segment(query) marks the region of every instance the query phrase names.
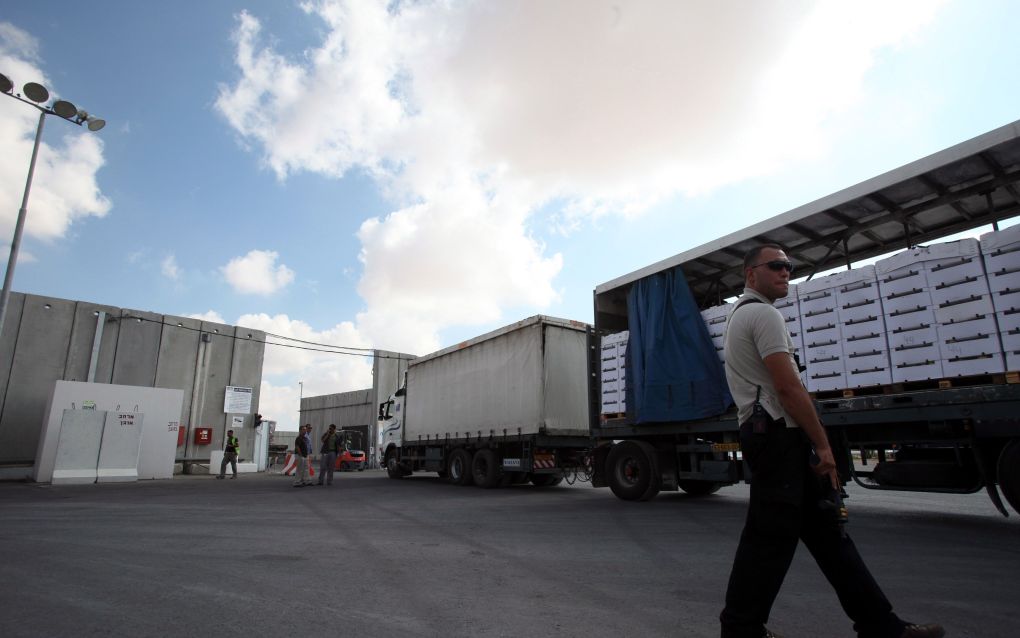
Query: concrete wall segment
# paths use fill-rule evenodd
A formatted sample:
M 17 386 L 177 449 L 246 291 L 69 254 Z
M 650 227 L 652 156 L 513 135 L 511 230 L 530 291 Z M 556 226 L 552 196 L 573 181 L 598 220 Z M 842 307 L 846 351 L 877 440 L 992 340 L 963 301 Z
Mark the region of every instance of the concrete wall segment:
M 101 330 L 100 346 L 94 382 L 107 383 L 111 381 L 120 323 L 118 319 L 121 314 L 121 309 L 111 306 L 82 302 L 78 302 L 76 306 L 67 359 L 63 380 L 72 381 L 87 381 L 98 322 L 101 313 L 105 313 Z
M 54 381 L 62 377 L 65 369 L 75 311 L 75 302 L 40 296 L 27 296 L 24 302 L 7 390 L 7 399 L 0 422 L 0 462 L 32 462 L 37 448 L 41 422 Z
M 255 445 L 254 414 L 259 413 L 259 403 L 266 336 L 264 332 L 238 326 L 234 328 L 234 343 L 229 386 L 252 387 L 251 411 L 244 416 L 244 429 L 234 434 L 239 438 L 241 458 L 251 458 Z
M 156 376 L 156 370 L 159 353 L 160 336 L 163 328 L 161 315 L 154 313 L 128 309 L 121 310 L 119 322 L 120 326 L 111 382 L 115 384 L 130 385 L 153 386 Z
M 3 329 L 0 333 L 0 416 L 5 406 L 7 392 L 13 360 L 13 356 L 17 340 L 25 298 L 23 293 L 11 293 L 8 304 L 8 308 L 5 319 Z M 2 445 L 4 441 L 2 421 L 0 421 L 0 447 L 7 447 Z
M 33 464 L 49 398 L 56 381 L 86 381 L 100 312 L 106 312 L 94 382 L 179 390 L 184 397 L 178 413 L 170 418 L 183 426 L 206 425 L 216 428 L 213 446 L 191 446 L 191 431 L 187 438 L 190 445 L 177 448 L 177 458 L 208 459 L 211 449 L 221 446 L 228 416 L 222 411 L 226 384 L 253 388 L 252 413 L 257 412 L 265 334 L 244 328 L 97 304 L 12 293 L 4 331 L 0 336 L 0 462 L 12 466 Z M 251 437 L 247 450 L 242 439 L 242 457 L 251 456 L 252 418 L 246 414 L 247 435 Z M 242 337 L 246 345 L 235 350 L 235 337 Z M 200 341 L 203 329 L 210 334 L 209 344 Z M 202 372 L 200 385 L 195 383 L 198 372 Z M 196 416 L 192 424 L 193 400 Z

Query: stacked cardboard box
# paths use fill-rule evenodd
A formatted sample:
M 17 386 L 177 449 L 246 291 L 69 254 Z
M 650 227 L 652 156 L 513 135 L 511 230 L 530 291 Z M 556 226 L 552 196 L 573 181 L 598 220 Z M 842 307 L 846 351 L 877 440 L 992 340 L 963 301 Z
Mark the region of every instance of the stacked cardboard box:
M 839 274 L 799 283 L 798 294 L 802 332 L 804 359 L 802 363 L 806 366 L 807 386 L 808 391 L 834 390 L 846 387 L 846 379 L 843 348 L 839 324 L 837 296 L 837 289 L 842 282 Z
M 629 331 L 607 335 L 602 338 L 600 349 L 602 399 L 601 400 L 601 414 L 617 414 L 626 412 L 626 358 L 629 336 Z
M 729 314 L 732 310 L 733 304 L 726 304 L 705 309 L 701 313 L 720 361 L 724 363 L 724 340 L 726 329 L 726 325 Z
M 943 378 L 942 362 L 934 306 L 928 286 L 923 257 L 927 254 L 927 248 L 916 248 L 899 253 L 891 257 L 876 262 L 875 266 L 885 319 L 893 382 L 914 381 Z
M 1004 372 L 1004 365 L 992 299 L 978 241 L 973 238 L 927 246 L 924 256 L 925 273 L 933 304 L 942 360 L 943 376 L 948 377 Z
M 892 382 L 885 321 L 875 267 L 868 265 L 834 275 L 840 282 L 836 289 L 837 310 L 843 349 L 846 388 L 854 388 L 888 384 Z
M 1005 358 L 1005 368 L 1009 371 L 1020 371 L 1020 224 L 1007 229 L 982 235 L 980 239 L 980 245 L 990 290 L 997 325 Z

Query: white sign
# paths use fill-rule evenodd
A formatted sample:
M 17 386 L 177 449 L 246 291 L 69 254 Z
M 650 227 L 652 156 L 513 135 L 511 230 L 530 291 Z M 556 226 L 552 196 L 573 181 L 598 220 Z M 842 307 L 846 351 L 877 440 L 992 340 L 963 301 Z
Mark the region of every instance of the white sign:
M 224 413 L 243 414 L 247 414 L 251 412 L 252 392 L 252 388 L 230 386 L 226 386 L 224 409 Z
M 244 427 L 244 416 L 232 416 L 232 429 L 236 429 L 234 430 L 240 429 Z

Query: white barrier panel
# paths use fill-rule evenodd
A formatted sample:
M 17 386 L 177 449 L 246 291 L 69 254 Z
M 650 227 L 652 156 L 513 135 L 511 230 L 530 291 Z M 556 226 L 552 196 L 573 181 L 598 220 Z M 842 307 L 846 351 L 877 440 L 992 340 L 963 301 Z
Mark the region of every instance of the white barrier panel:
M 52 478 L 62 415 L 65 409 L 78 410 L 84 408 L 102 413 L 122 411 L 144 413 L 146 417 L 140 428 L 137 468 L 137 479 L 172 478 L 183 399 L 182 390 L 64 381 L 57 381 L 45 415 L 32 475 L 34 482 L 50 482 Z
M 97 461 L 101 445 L 105 413 L 88 410 L 63 410 L 57 439 L 52 476 L 52 484 L 89 484 L 96 482 L 97 472 Z
M 144 414 L 132 412 L 111 411 L 107 412 L 101 447 L 98 454 L 97 482 L 130 482 L 138 480 L 139 449 L 141 438 L 141 430 L 144 419 Z

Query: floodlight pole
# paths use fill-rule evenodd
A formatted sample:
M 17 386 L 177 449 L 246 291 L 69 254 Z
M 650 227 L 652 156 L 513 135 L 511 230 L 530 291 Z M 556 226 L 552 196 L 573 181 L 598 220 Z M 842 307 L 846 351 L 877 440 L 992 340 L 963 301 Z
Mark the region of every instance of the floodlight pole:
M 105 125 L 105 121 L 92 116 L 65 100 L 58 100 L 49 106 L 43 105 L 50 100 L 50 93 L 44 86 L 32 82 L 25 84 L 23 88 L 26 100 L 19 94 L 13 93 L 14 82 L 4 74 L 0 74 L 0 93 L 36 108 L 40 112 L 28 174 L 21 207 L 18 214 L 2 290 L 0 294 L 0 335 L 1 337 L 7 312 L 12 284 L 27 212 L 27 207 L 46 115 L 55 115 L 80 126 L 85 124 L 90 131 L 95 132 L 101 130 Z
M 10 295 L 14 272 L 20 247 L 27 211 L 27 207 L 43 128 L 47 111 L 41 109 L 27 178 L 21 206 L 19 210 L 14 233 L 11 244 L 9 257 L 2 290 L 0 294 L 0 335 L 2 333 Z

